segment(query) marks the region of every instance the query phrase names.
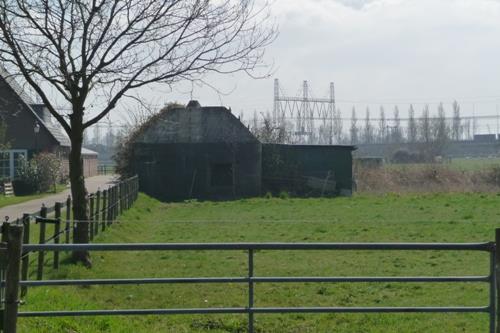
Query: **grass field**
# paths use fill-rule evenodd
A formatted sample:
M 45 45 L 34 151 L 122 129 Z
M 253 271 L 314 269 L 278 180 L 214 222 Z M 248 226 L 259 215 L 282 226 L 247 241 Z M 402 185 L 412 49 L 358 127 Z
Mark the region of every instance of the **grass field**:
M 142 194 L 135 206 L 120 218 L 120 222 L 98 237 L 97 242 L 403 242 L 468 242 L 493 240 L 495 226 L 500 228 L 500 194 L 454 194 L 361 196 L 331 199 L 250 199 L 228 202 L 194 202 L 164 204 Z M 261 251 L 255 255 L 255 275 L 260 276 L 403 276 L 488 275 L 488 257 L 485 253 L 441 252 L 272 252 Z M 273 284 L 256 285 L 256 306 L 427 306 L 462 305 L 479 306 L 488 304 L 488 286 L 484 284 L 403 284 L 399 283 L 347 284 Z M 246 285 L 208 285 L 142 286 L 108 286 L 32 288 L 21 311 L 32 310 L 200 307 L 213 306 L 246 306 Z M 209 277 L 222 276 L 245 276 L 247 266 L 246 255 L 243 251 L 223 252 L 197 252 L 93 253 L 94 269 L 64 263 L 58 272 L 47 274 L 52 278 Z M 489 320 L 485 314 L 373 314 L 365 315 L 343 314 L 294 314 L 290 315 L 256 315 L 256 332 L 441 332 L 486 332 Z M 21 319 L 19 332 L 246 332 L 246 318 L 243 314 L 217 316 L 167 316 Z M 49 253 L 47 265 L 51 265 Z

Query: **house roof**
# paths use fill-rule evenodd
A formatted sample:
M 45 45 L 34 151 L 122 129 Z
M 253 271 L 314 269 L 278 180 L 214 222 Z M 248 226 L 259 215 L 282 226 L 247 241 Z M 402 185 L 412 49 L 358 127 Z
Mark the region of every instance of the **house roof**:
M 59 145 L 67 147 L 71 146 L 70 140 L 62 129 L 58 124 L 53 124 L 49 122 L 45 122 L 34 110 L 31 105 L 34 105 L 35 103 L 32 99 L 26 92 L 19 84 L 12 75 L 8 73 L 6 69 L 0 64 L 0 75 L 11 88 L 20 98 L 28 109 L 36 119 L 50 134 L 59 144 Z
M 81 150 L 82 155 L 88 155 L 86 156 L 91 155 L 98 156 L 98 152 L 96 152 L 90 149 L 82 147 Z

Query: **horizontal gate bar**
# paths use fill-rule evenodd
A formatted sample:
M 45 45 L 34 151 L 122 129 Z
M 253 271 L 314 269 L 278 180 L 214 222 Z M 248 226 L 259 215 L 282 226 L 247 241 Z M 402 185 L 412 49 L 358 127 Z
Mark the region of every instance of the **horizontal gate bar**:
M 246 308 L 194 308 L 192 309 L 134 309 L 112 310 L 92 310 L 70 311 L 49 311 L 19 312 L 17 317 L 54 317 L 77 316 L 92 316 L 115 315 L 166 315 L 189 314 L 241 314 L 249 312 Z
M 486 243 L 140 243 L 118 244 L 29 244 L 23 245 L 23 251 L 52 251 L 56 250 L 63 251 L 83 250 L 94 251 L 140 251 L 149 250 L 153 251 L 164 250 L 404 250 L 446 250 L 469 251 L 486 251 L 490 252 L 494 250 L 494 242 Z
M 204 308 L 182 309 L 133 309 L 111 310 L 93 310 L 71 311 L 44 311 L 22 312 L 17 313 L 19 317 L 54 317 L 77 316 L 93 316 L 116 315 L 166 315 L 189 314 L 242 314 L 251 312 L 256 313 L 476 313 L 489 312 L 490 307 L 294 307 L 272 307 L 260 308 L 257 307 L 253 308 Z
M 471 313 L 478 312 L 476 313 L 489 312 L 490 308 L 488 305 L 484 307 L 294 307 L 279 307 L 257 308 L 251 309 L 255 313 Z
M 246 283 L 250 282 L 263 283 L 299 283 L 303 282 L 332 283 L 389 282 L 412 282 L 416 283 L 423 282 L 434 282 L 438 283 L 449 282 L 490 282 L 490 276 L 444 276 L 442 277 L 254 277 L 250 278 L 246 277 L 224 277 L 208 278 L 204 277 L 194 278 L 146 278 L 124 279 L 97 279 L 75 280 L 36 280 L 20 281 L 21 286 L 35 287 L 46 286 L 61 286 L 84 285 L 117 285 L 140 284 L 162 284 L 201 283 Z

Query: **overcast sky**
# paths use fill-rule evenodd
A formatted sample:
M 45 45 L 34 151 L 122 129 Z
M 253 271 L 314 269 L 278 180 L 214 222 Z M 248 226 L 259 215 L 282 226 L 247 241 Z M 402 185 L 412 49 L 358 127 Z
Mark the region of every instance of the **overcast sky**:
M 455 99 L 461 102 L 463 113 L 472 114 L 474 104 L 476 114 L 496 114 L 496 105 L 500 103 L 500 0 L 277 0 L 272 6 L 272 11 L 278 21 L 280 33 L 276 41 L 267 51 L 267 62 L 276 66 L 272 79 L 254 80 L 242 75 L 209 78 L 211 82 L 229 95 L 219 95 L 210 89 L 195 86 L 192 95 L 204 105 L 229 105 L 235 113 L 243 112 L 249 117 L 255 110 L 259 112 L 271 111 L 273 104 L 273 79 L 278 78 L 286 95 L 301 95 L 302 80 L 308 80 L 313 97 L 328 97 L 329 82 L 334 81 L 336 88 L 336 97 L 345 117 L 349 115 L 353 105 L 363 113 L 368 104 L 377 114 L 379 105 L 383 103 L 387 109 L 392 109 L 396 103 L 400 105 L 402 116 L 406 114 L 409 103 L 414 103 L 418 115 L 423 105 L 418 103 L 429 103 L 434 111 L 438 102 L 450 103 Z M 191 86 L 177 86 L 172 93 L 156 97 L 159 103 L 175 100 L 185 102 L 190 99 Z M 451 113 L 449 105 L 446 110 Z

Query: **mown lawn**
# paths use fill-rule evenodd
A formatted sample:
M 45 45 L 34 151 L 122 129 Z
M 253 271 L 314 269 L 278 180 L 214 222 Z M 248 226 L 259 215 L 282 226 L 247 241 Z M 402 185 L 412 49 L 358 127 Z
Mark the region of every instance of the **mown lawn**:
M 140 197 L 134 208 L 124 214 L 118 223 L 97 237 L 98 242 L 405 242 L 472 242 L 493 240 L 495 227 L 500 227 L 500 194 L 458 194 L 361 196 L 331 199 L 250 199 L 227 202 L 211 202 L 161 203 L 144 195 Z M 255 254 L 255 275 L 260 276 L 410 276 L 487 275 L 489 259 L 486 253 L 452 252 L 319 252 L 290 251 L 274 252 L 261 251 Z M 488 286 L 484 284 L 423 284 L 379 283 L 365 284 L 331 283 L 279 284 L 266 283 L 256 285 L 255 306 L 480 306 L 488 304 Z M 208 307 L 225 307 L 246 306 L 246 285 L 152 285 L 32 288 L 20 311 L 34 310 Z M 93 253 L 94 267 L 90 270 L 67 263 L 63 264 L 58 272 L 47 274 L 51 278 L 211 277 L 220 276 L 245 276 L 247 267 L 246 255 L 243 251 L 222 252 L 187 252 Z M 437 332 L 487 332 L 488 317 L 484 314 L 292 314 L 288 315 L 256 315 L 256 332 Z M 21 332 L 246 332 L 246 315 L 201 316 L 155 316 L 19 319 Z M 49 253 L 47 265 L 51 265 Z

